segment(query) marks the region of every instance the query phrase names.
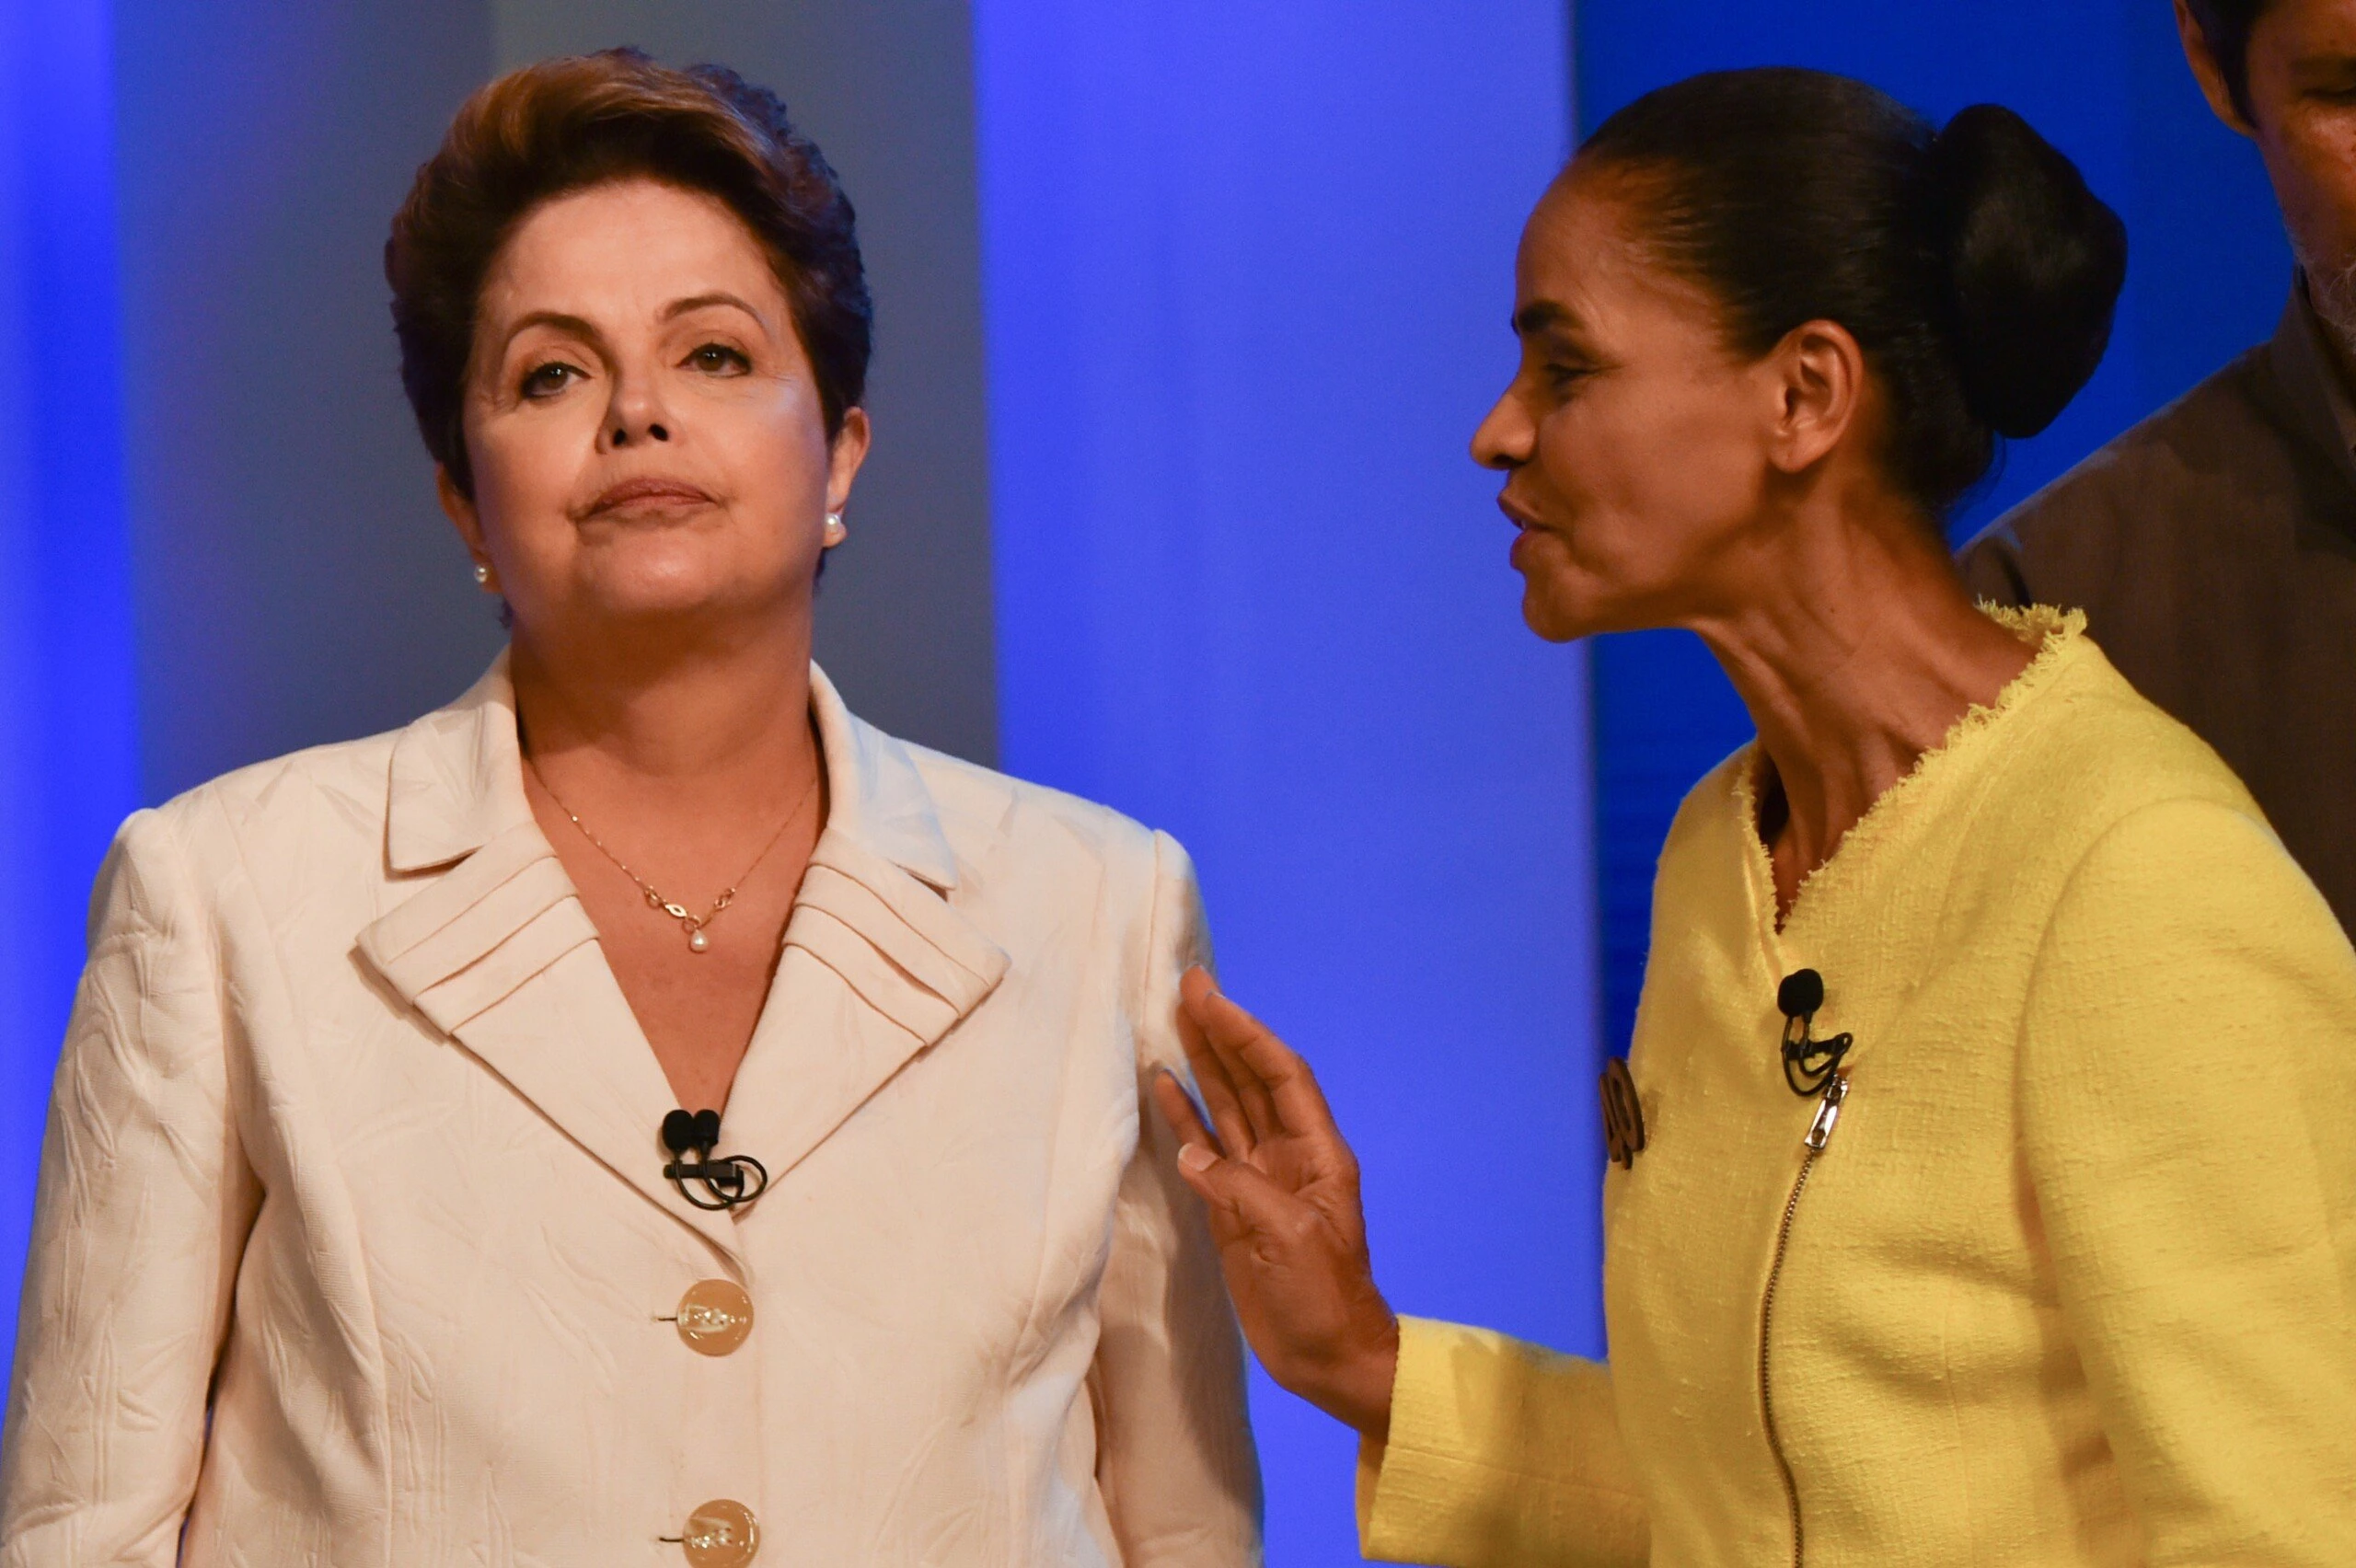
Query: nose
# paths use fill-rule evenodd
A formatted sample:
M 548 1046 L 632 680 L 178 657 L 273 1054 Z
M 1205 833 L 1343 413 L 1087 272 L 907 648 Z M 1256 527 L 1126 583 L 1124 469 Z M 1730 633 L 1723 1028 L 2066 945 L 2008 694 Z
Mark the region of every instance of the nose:
M 1477 465 L 1495 470 L 1510 471 L 1529 462 L 1534 447 L 1535 425 L 1519 394 L 1519 382 L 1507 389 L 1477 427 L 1471 444 L 1471 455 Z
M 671 438 L 667 426 L 658 421 L 646 421 L 634 435 L 630 424 L 627 421 L 616 422 L 609 434 L 610 444 L 617 449 L 631 445 L 634 439 L 661 443 L 666 442 Z
M 650 377 L 618 375 L 604 426 L 604 442 L 609 449 L 619 450 L 638 444 L 669 443 L 674 437 L 668 414 L 655 392 Z

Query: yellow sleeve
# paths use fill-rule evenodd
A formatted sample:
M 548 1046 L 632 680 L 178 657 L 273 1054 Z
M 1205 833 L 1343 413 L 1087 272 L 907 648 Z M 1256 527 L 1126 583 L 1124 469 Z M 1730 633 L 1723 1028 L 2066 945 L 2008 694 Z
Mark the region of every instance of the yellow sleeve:
M 2258 821 L 2219 805 L 2179 801 L 2142 809 L 2109 831 L 2075 871 L 2038 951 L 2020 1039 L 2023 1156 L 2058 1280 L 2062 1309 L 2154 1564 L 2356 1564 L 2356 956 L 2321 898 Z
M 1638 1568 L 1646 1561 L 1648 1530 L 1643 1500 L 1619 1437 L 1610 1373 L 1603 1364 L 1559 1355 L 1487 1331 L 1403 1317 L 1388 1444 L 1363 1444 L 1357 1484 L 1361 1550 L 1369 1559 L 1468 1568 Z

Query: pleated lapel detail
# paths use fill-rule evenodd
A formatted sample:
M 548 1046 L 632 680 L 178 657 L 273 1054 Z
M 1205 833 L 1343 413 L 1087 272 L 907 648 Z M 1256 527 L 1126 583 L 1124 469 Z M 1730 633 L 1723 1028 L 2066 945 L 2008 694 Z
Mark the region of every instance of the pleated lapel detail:
M 916 1056 L 937 1044 L 998 986 L 1008 959 L 930 887 L 830 829 L 820 840 L 788 927 L 775 984 L 736 1079 L 725 1120 L 727 1151 L 753 1154 L 781 1180 Z
M 829 682 L 814 668 L 813 704 L 832 790 L 828 825 L 815 847 L 787 928 L 777 976 L 736 1079 L 724 1120 L 723 1150 L 753 1154 L 781 1180 L 918 1055 L 937 1045 L 998 987 L 1009 957 L 953 903 L 960 874 L 929 790 L 906 746 L 850 716 Z
M 390 783 L 387 854 L 394 870 L 431 875 L 410 898 L 360 932 L 358 948 L 374 968 L 429 1021 L 464 1044 L 577 1145 L 660 1206 L 734 1258 L 736 1237 L 728 1217 L 696 1209 L 662 1175 L 661 1118 L 674 1105 L 668 1084 L 597 944 L 595 929 L 522 794 L 520 756 L 503 659 L 461 702 L 416 722 L 396 745 Z
M 524 797 L 512 696 L 503 657 L 464 699 L 413 724 L 395 746 L 389 784 L 387 856 L 392 870 L 431 879 L 359 935 L 360 952 L 428 1020 L 463 1043 L 583 1148 L 743 1266 L 731 1218 L 693 1207 L 661 1175 L 660 1119 L 673 1105 L 667 1082 L 597 944 L 595 929 Z M 999 985 L 1009 958 L 954 903 L 961 874 L 923 777 L 905 746 L 849 716 L 832 685 L 814 665 L 812 705 L 831 790 L 829 813 L 788 924 L 778 969 L 725 1111 L 721 1152 L 753 1154 L 780 1181 L 916 1056 L 939 1043 Z

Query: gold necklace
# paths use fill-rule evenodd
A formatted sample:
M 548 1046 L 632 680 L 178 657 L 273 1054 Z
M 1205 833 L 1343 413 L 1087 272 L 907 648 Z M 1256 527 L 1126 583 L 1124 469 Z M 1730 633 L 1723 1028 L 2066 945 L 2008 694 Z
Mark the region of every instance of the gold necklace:
M 676 901 L 666 898 L 605 845 L 560 799 L 534 762 L 525 761 L 550 800 L 585 838 L 639 888 L 649 906 L 679 922 L 687 935 L 689 951 L 699 955 L 709 951 L 711 943 L 705 928 L 732 904 L 742 884 L 757 870 L 816 794 L 819 781 L 814 775 L 808 789 L 747 868 L 718 896 L 708 912 L 699 917 Z

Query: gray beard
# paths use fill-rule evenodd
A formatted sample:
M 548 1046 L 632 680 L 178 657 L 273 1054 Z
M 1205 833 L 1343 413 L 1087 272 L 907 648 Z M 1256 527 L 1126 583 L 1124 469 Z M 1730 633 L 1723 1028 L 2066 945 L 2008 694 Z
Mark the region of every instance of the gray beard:
M 2297 256 L 2304 275 L 2309 302 L 2316 314 L 2330 336 L 2344 363 L 2356 363 L 2356 258 L 2331 265 L 2321 265 L 2302 252 Z

